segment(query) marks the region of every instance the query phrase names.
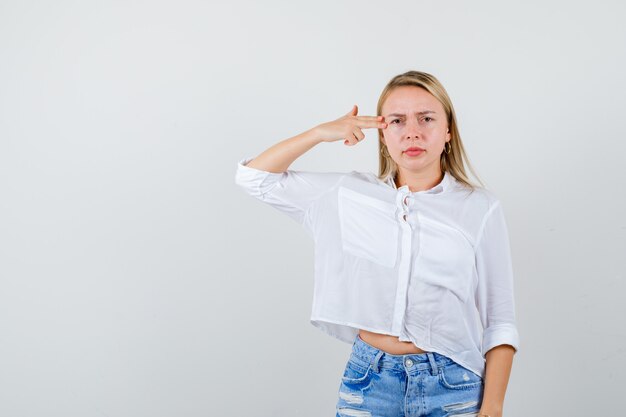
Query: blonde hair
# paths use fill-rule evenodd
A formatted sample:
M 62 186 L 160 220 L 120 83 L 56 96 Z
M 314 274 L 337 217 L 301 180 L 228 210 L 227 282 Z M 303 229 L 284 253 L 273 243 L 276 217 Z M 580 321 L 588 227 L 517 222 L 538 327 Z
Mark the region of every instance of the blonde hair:
M 449 154 L 443 151 L 440 157 L 441 171 L 449 173 L 465 186 L 473 191 L 478 185 L 473 183 L 468 177 L 465 170 L 465 164 L 477 179 L 480 185 L 484 188 L 484 183 L 479 179 L 470 163 L 463 146 L 458 128 L 454 109 L 451 101 L 442 84 L 432 75 L 424 72 L 414 71 L 409 71 L 392 78 L 384 88 L 379 98 L 377 108 L 377 115 L 381 116 L 382 107 L 389 94 L 396 88 L 402 86 L 416 86 L 424 89 L 434 96 L 442 105 L 445 111 L 451 137 L 450 142 L 451 150 Z M 379 179 L 384 179 L 389 175 L 395 180 L 398 168 L 396 162 L 389 156 L 384 156 L 382 152 L 386 146 L 383 141 L 382 129 L 378 129 L 379 141 Z M 387 155 L 389 155 L 388 149 L 385 149 Z

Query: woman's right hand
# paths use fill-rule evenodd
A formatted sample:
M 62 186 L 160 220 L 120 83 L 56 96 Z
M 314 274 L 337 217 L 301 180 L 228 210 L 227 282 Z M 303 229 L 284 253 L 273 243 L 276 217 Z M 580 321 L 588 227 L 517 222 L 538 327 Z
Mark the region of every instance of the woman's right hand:
M 351 111 L 337 120 L 320 124 L 312 129 L 322 142 L 332 142 L 343 139 L 345 145 L 352 146 L 362 140 L 365 136 L 361 129 L 366 128 L 386 128 L 387 124 L 383 120 L 383 116 L 357 116 L 358 108 L 355 104 Z

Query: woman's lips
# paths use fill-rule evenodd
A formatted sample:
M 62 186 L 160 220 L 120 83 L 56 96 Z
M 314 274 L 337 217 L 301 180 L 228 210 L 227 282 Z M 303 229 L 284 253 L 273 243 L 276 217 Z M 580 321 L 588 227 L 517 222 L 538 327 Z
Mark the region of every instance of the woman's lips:
M 424 151 L 423 149 L 415 148 L 410 148 L 406 150 L 405 153 L 410 156 L 417 156 L 423 153 Z

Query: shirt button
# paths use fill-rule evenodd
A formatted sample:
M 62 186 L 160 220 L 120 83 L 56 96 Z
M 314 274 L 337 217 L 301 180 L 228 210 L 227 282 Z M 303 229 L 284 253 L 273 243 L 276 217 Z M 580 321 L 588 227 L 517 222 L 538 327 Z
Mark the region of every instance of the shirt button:
M 413 363 L 414 362 L 410 359 L 406 359 L 405 364 L 408 368 L 412 367 Z

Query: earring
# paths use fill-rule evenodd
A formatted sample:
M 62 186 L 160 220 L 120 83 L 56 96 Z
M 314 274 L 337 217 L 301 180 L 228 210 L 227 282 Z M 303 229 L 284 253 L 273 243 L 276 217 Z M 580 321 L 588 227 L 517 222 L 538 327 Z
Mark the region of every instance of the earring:
M 390 154 L 388 153 L 386 145 L 381 145 L 380 152 L 385 158 L 390 158 Z
M 451 144 L 449 142 L 445 142 L 445 150 L 446 154 L 449 154 L 451 151 Z

